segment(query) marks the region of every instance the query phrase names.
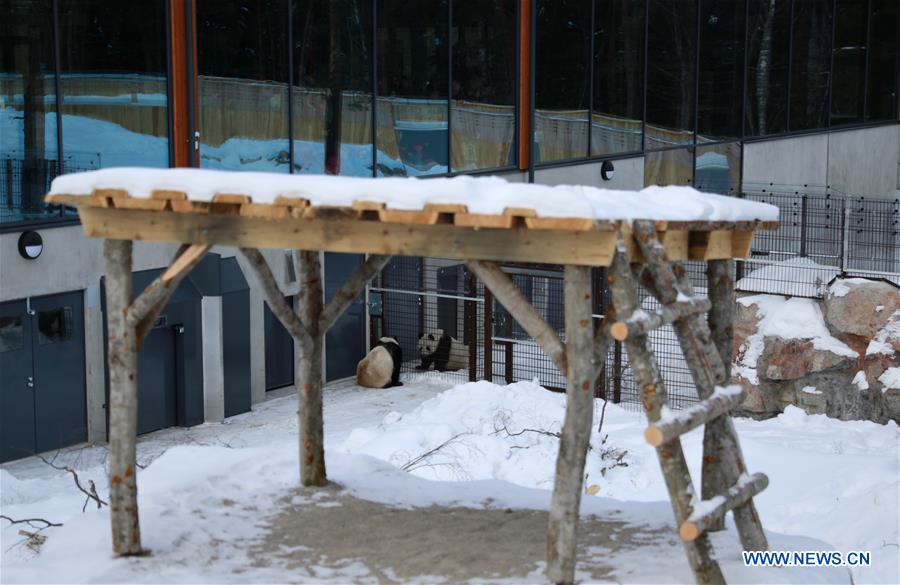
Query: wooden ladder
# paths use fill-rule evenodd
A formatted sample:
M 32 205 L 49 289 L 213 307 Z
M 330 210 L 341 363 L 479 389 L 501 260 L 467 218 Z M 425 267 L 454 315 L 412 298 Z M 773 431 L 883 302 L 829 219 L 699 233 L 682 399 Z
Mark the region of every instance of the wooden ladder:
M 728 387 L 732 347 L 731 324 L 734 311 L 732 261 L 709 261 L 709 299 L 694 296 L 693 289 L 681 263 L 669 263 L 653 222 L 639 221 L 633 225 L 633 236 L 643 260 L 632 269 L 624 240 L 620 239 L 610 272 L 610 283 L 615 314 L 618 319 L 609 329 L 613 337 L 624 342 L 649 424 L 644 436 L 656 449 L 690 566 L 698 583 L 725 583 L 722 571 L 713 554 L 708 532 L 722 528 L 725 513 L 732 511 L 744 550 L 766 550 L 768 545 L 752 499 L 768 485 L 768 478 L 762 473 L 747 475 L 739 442 L 729 413 L 743 398 L 740 387 Z M 668 324 L 673 326 L 699 395 L 700 404 L 677 413 L 669 410 L 665 386 L 648 339 L 650 331 Z M 705 423 L 702 499 L 697 498 L 684 456 L 680 439 L 681 435 Z M 641 309 L 638 282 L 662 304 L 659 310 L 649 311 Z

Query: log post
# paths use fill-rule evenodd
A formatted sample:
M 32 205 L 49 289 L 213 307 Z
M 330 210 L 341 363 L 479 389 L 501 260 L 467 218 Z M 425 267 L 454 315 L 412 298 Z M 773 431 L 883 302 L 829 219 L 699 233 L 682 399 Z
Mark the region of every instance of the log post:
M 142 554 L 137 500 L 136 461 L 137 410 L 138 406 L 136 330 L 128 323 L 127 312 L 132 300 L 132 240 L 105 240 L 107 319 L 108 326 L 109 414 L 109 454 L 108 468 L 110 511 L 113 551 L 118 556 Z
M 296 251 L 297 272 L 300 285 L 298 297 L 298 311 L 300 319 L 312 340 L 308 346 L 300 345 L 296 370 L 296 386 L 298 394 L 298 410 L 300 466 L 301 485 L 306 486 L 322 486 L 326 484 L 326 472 L 324 456 L 323 379 L 322 356 L 324 333 L 320 327 L 323 310 L 323 292 L 321 266 L 318 251 Z
M 556 468 L 555 485 L 549 517 L 547 568 L 549 580 L 554 583 L 574 583 L 575 576 L 577 524 L 584 477 L 584 468 L 592 424 L 595 371 L 594 366 L 594 330 L 592 318 L 590 267 L 565 266 L 565 315 L 567 379 L 565 423 L 562 430 Z
M 648 337 L 644 335 L 629 335 L 624 342 L 637 387 L 641 389 L 641 398 L 648 420 L 651 424 L 660 420 L 663 406 L 667 401 L 667 394 L 663 380 L 651 350 Z M 657 453 L 678 526 L 692 514 L 693 486 L 680 441 L 675 441 L 655 448 Z M 618 316 L 628 316 L 641 307 L 637 294 L 637 284 L 630 268 L 624 242 L 620 241 L 612 263 L 609 280 L 611 287 L 614 307 Z M 718 564 L 712 554 L 711 542 L 704 533 L 695 540 L 682 542 L 697 584 L 724 583 L 724 577 Z
M 730 379 L 733 345 L 733 323 L 735 308 L 733 270 L 733 260 L 712 260 L 707 263 L 708 296 L 712 306 L 707 316 L 708 324 L 712 338 L 722 360 L 726 376 L 726 383 Z M 717 495 L 725 493 L 731 485 L 721 471 L 722 451 L 725 445 L 720 438 L 715 425 L 706 425 L 704 429 L 702 469 L 701 474 L 701 495 L 703 500 L 709 500 Z M 706 530 L 710 532 L 725 530 L 724 514 L 711 520 Z

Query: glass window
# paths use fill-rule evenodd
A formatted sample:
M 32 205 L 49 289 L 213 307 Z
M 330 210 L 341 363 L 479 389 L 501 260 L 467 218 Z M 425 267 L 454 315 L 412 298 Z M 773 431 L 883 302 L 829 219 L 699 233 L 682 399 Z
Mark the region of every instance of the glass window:
M 744 72 L 745 0 L 704 0 L 700 3 L 699 36 L 698 140 L 702 137 L 710 139 L 737 138 L 741 136 L 742 93 Z
M 301 173 L 323 173 L 359 176 L 373 176 L 372 116 L 372 2 L 368 0 L 299 0 L 292 4 L 294 75 L 294 85 L 292 89 L 293 113 L 294 170 Z
M 591 126 L 591 155 L 603 155 L 641 150 L 643 103 L 645 8 L 644 0 L 595 0 L 593 107 Z
M 896 115 L 895 109 L 897 102 L 897 85 L 898 23 L 898 9 L 900 5 L 896 0 L 871 0 L 871 9 L 869 41 L 870 45 L 868 64 L 868 98 L 866 118 L 872 120 L 883 120 L 894 119 Z
M 14 315 L 12 316 L 0 316 L 0 353 L 14 351 L 22 349 L 24 345 L 24 338 L 23 315 Z
M 197 5 L 197 19 L 199 126 L 201 137 L 200 166 L 210 168 L 290 172 L 290 155 L 288 137 L 287 0 L 234 1 L 230 0 L 198 0 Z
M 138 166 L 167 167 L 169 163 L 167 131 L 167 82 L 165 1 L 161 0 L 126 3 L 109 0 L 60 0 L 61 109 L 63 113 L 64 170 L 68 172 L 115 166 Z
M 790 113 L 789 131 L 823 128 L 828 125 L 828 95 L 831 58 L 832 16 L 832 0 L 795 0 L 793 6 Z
M 72 338 L 73 332 L 73 312 L 70 306 L 65 306 L 50 310 L 38 312 L 38 340 L 40 345 L 66 341 Z
M 696 29 L 697 5 L 696 0 L 686 0 L 675 2 L 668 0 L 648 0 L 649 29 L 648 50 L 645 148 L 650 149 L 669 147 L 673 145 L 692 143 L 694 138 L 695 115 Z
M 790 2 L 766 0 L 748 0 L 749 19 L 747 25 L 748 40 L 745 133 L 749 136 L 759 136 L 784 132 L 787 128 L 787 103 L 790 32 Z
M 406 176 L 441 174 L 448 172 L 448 79 L 449 75 L 448 32 L 448 0 L 422 0 L 415 2 L 400 0 L 385 0 L 378 3 L 377 51 L 378 97 L 376 108 L 377 174 L 387 176 L 395 175 Z
M 680 148 L 660 151 L 649 152 L 645 155 L 644 176 L 645 186 L 658 185 L 690 185 L 693 179 L 694 161 L 693 148 Z
M 867 17 L 867 0 L 838 0 L 835 4 L 834 44 L 833 53 L 833 80 L 831 104 L 831 125 L 863 121 L 863 100 L 865 84 Z
M 41 200 L 57 170 L 58 158 L 56 129 L 52 25 L 52 3 L 48 0 L 26 2 L 14 0 L 0 0 L 0 12 L 4 20 L 0 28 L 0 223 L 44 218 L 59 213 L 49 212 Z
M 535 123 L 534 134 L 535 150 L 533 154 L 536 163 L 586 157 L 588 153 L 589 71 L 591 21 L 591 3 L 584 0 L 536 0 L 535 77 Z
M 514 146 L 516 119 L 515 98 L 516 80 L 517 4 L 515 0 L 484 0 L 476 2 L 457 1 L 453 3 L 452 26 L 452 51 L 451 170 L 458 171 L 492 168 L 514 165 L 516 160 Z
M 734 195 L 740 191 L 741 168 L 741 146 L 739 142 L 721 144 L 697 146 L 696 151 L 694 183 L 695 188 L 702 191 L 727 195 Z

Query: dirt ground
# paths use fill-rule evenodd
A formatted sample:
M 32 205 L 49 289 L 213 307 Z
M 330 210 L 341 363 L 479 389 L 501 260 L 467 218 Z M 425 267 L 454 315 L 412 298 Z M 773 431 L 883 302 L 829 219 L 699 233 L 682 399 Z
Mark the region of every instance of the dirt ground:
M 283 511 L 272 519 L 267 539 L 250 551 L 257 567 L 275 562 L 306 573 L 313 567 L 324 575 L 353 561 L 361 563 L 368 569 L 366 580 L 381 583 L 433 582 L 456 583 L 474 581 L 510 580 L 517 583 L 544 582 L 547 518 L 546 511 L 499 509 L 476 509 L 434 506 L 425 508 L 402 509 L 360 499 L 341 492 L 338 486 L 330 486 L 318 492 L 313 501 L 303 496 L 286 499 Z M 579 524 L 579 578 L 593 580 L 610 580 L 611 568 L 604 564 L 604 551 L 644 546 L 656 536 L 613 520 L 588 517 Z

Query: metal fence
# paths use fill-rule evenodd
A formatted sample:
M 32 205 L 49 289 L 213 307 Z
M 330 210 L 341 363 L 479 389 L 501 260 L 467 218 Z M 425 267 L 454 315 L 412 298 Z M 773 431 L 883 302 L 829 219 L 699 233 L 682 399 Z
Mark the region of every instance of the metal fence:
M 436 376 L 453 383 L 487 379 L 501 384 L 536 379 L 546 388 L 562 390 L 566 380 L 537 345 L 460 261 L 428 258 L 394 258 L 369 289 L 372 341 L 385 334 L 399 338 L 406 359 L 402 371 L 408 376 Z M 749 260 L 736 263 L 737 287 L 740 291 L 818 298 L 824 293 L 829 282 L 839 274 L 900 280 L 900 203 L 896 200 L 873 200 L 843 195 L 758 192 L 744 193 L 744 197 L 777 205 L 781 210 L 781 227 L 775 231 L 757 233 Z M 563 275 L 560 266 L 504 265 L 504 270 L 542 316 L 564 340 Z M 651 332 L 651 342 L 665 380 L 671 407 L 678 409 L 697 403 L 696 391 L 671 325 Z M 418 370 L 418 337 L 439 328 L 466 345 L 468 368 L 436 374 Z M 596 388 L 596 395 L 639 410 L 640 398 L 629 367 L 627 355 L 620 343 L 613 343 L 607 358 L 607 367 Z M 597 324 L 609 303 L 605 269 L 594 269 L 594 313 Z M 705 264 L 697 262 L 684 263 L 696 294 L 706 295 Z M 643 309 L 654 309 L 659 305 L 655 298 L 641 290 Z
M 17 156 L 0 158 L 0 225 L 29 221 L 43 221 L 75 216 L 76 212 L 64 206 L 50 205 L 43 202 L 43 196 L 49 191 L 52 181 L 58 174 L 59 160 L 40 157 Z M 98 154 L 70 156 L 65 157 L 62 163 L 64 173 L 94 170 L 100 167 Z

